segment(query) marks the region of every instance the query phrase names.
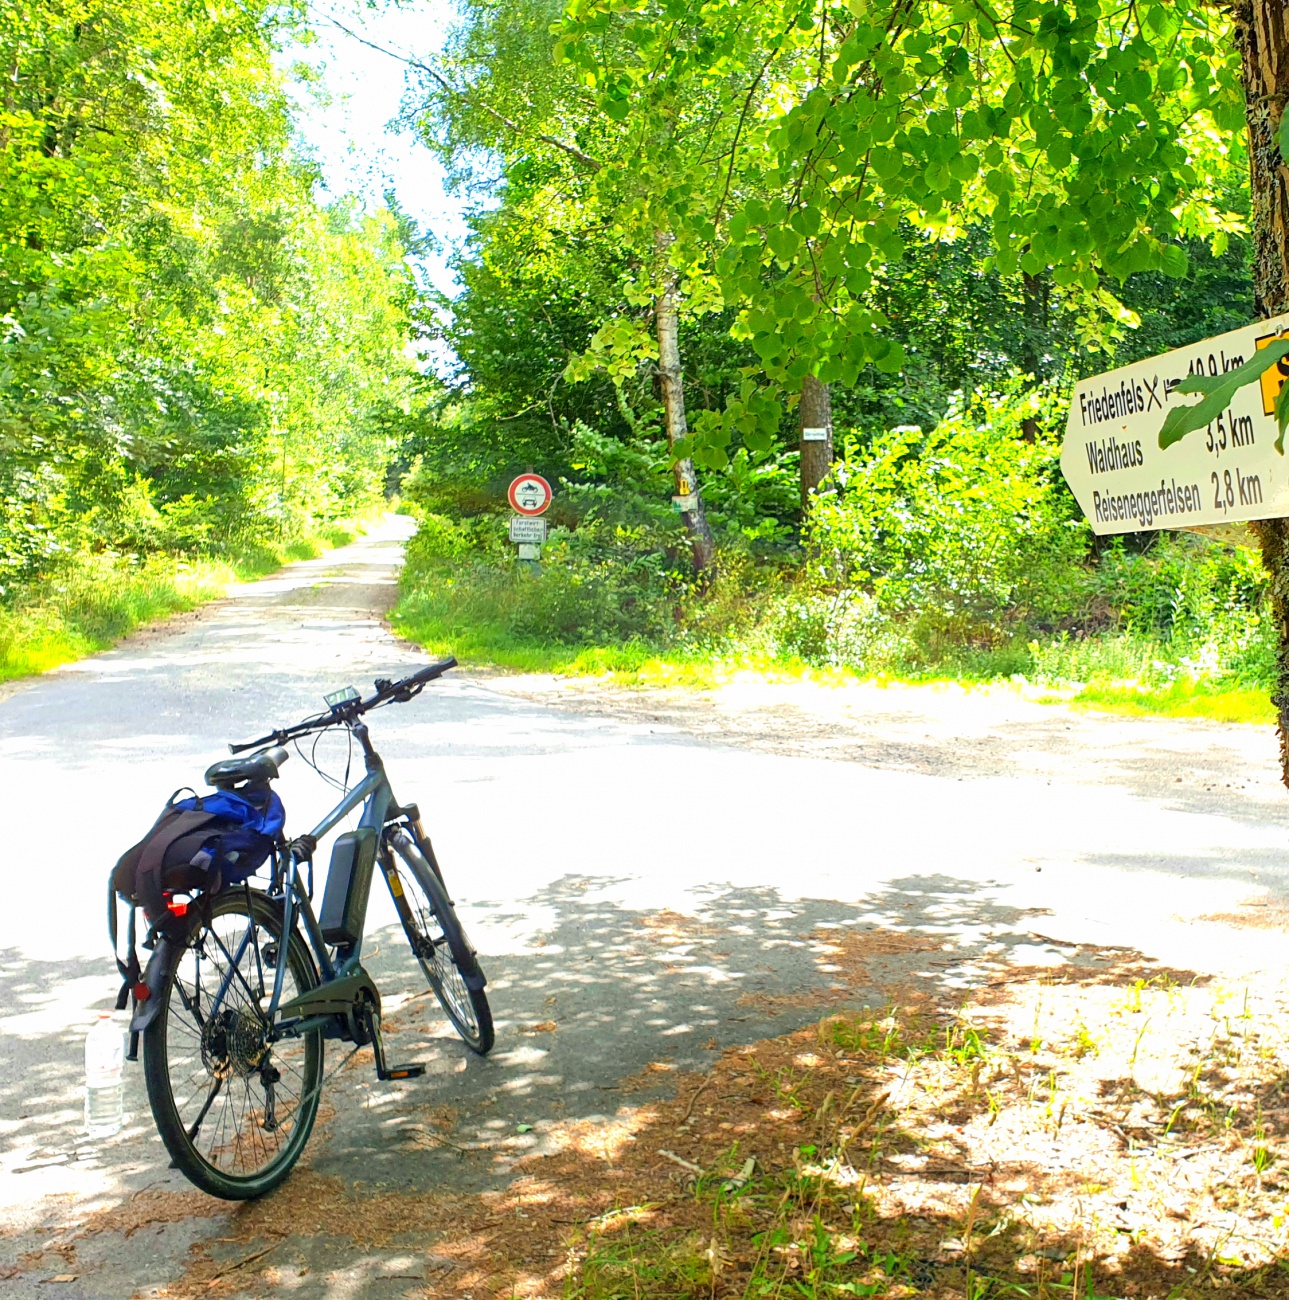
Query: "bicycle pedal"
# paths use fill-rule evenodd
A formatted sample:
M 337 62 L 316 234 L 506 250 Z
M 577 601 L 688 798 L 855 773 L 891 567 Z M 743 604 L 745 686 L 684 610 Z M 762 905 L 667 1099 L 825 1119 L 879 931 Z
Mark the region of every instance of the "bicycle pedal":
M 427 1068 L 424 1064 L 416 1063 L 378 1068 L 378 1077 L 382 1080 L 396 1080 L 418 1078 L 424 1076 Z

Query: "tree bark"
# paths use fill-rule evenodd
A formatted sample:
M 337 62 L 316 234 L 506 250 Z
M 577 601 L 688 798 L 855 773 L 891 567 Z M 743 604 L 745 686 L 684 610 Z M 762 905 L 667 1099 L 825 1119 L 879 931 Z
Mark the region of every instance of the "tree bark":
M 1289 311 L 1289 170 L 1278 149 L 1278 132 L 1289 94 L 1289 0 L 1238 0 L 1230 6 L 1241 52 L 1247 116 L 1253 222 L 1255 311 L 1259 320 Z M 1270 576 L 1270 601 L 1277 637 L 1276 685 L 1271 698 L 1277 712 L 1282 781 L 1289 787 L 1289 519 L 1269 519 L 1250 525 L 1260 540 L 1263 564 Z
M 664 231 L 656 235 L 656 246 L 661 264 L 662 288 L 655 302 L 655 317 L 659 357 L 659 370 L 666 420 L 667 443 L 671 448 L 687 434 L 683 379 L 678 337 L 677 272 L 666 257 L 674 237 Z M 677 496 L 692 498 L 693 506 L 680 512 L 690 539 L 693 564 L 696 572 L 702 573 L 714 566 L 715 544 L 705 511 L 692 459 L 686 457 L 674 463 L 673 470 Z
M 834 453 L 830 391 L 828 386 L 809 373 L 803 380 L 799 407 L 801 435 L 800 446 L 800 490 L 803 521 L 809 513 L 812 495 L 831 470 Z M 822 441 L 806 437 L 806 429 L 826 431 Z

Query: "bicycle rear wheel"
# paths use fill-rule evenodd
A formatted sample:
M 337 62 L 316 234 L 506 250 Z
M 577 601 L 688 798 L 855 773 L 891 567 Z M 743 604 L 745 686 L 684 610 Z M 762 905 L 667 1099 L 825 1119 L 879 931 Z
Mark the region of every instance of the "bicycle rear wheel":
M 439 1003 L 464 1042 L 479 1055 L 486 1054 L 494 1044 L 494 1031 L 490 1007 L 482 986 L 483 977 L 474 952 L 439 876 L 410 838 L 391 836 L 383 865 L 387 881 L 406 936 Z
M 280 909 L 261 893 L 236 889 L 213 899 L 209 924 L 199 924 L 176 954 L 158 995 L 162 1006 L 143 1036 L 144 1073 L 150 1105 L 161 1137 L 177 1168 L 204 1192 L 238 1201 L 263 1195 L 285 1180 L 309 1139 L 318 1108 L 324 1066 L 321 1030 L 270 1042 L 265 1011 L 271 991 L 282 926 Z M 297 996 L 318 983 L 312 959 L 299 933 L 292 931 L 282 1000 Z

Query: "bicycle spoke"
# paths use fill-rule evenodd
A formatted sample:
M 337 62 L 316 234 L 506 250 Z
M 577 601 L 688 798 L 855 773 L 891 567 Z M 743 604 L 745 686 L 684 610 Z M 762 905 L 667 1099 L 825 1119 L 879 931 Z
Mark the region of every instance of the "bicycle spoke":
M 199 1129 L 221 1089 L 223 1084 L 223 1079 L 216 1079 L 196 1119 L 187 1131 L 190 1142 L 195 1140 Z
M 273 1041 L 256 991 L 265 943 L 280 941 L 250 912 L 252 904 L 244 893 L 217 905 L 210 921 L 183 955 L 172 977 L 164 1022 L 165 1095 L 178 1123 L 177 1137 L 166 1137 L 180 1167 L 200 1186 L 225 1196 L 224 1186 L 280 1176 L 295 1161 L 313 1123 L 321 1081 L 321 1036 L 319 1032 Z M 287 964 L 284 997 L 304 991 L 313 981 L 301 981 L 301 956 L 296 952 Z M 155 1086 L 149 1075 L 149 1095 Z M 145 1056 L 152 1052 L 145 1039 Z
M 486 1000 L 482 992 L 473 992 L 466 983 L 458 957 L 463 961 L 472 961 L 468 943 L 436 875 L 426 885 L 400 850 L 394 864 L 399 888 L 391 888 L 408 942 L 440 1004 L 464 1040 L 476 1051 L 485 1052 L 492 1046 L 492 1026 Z

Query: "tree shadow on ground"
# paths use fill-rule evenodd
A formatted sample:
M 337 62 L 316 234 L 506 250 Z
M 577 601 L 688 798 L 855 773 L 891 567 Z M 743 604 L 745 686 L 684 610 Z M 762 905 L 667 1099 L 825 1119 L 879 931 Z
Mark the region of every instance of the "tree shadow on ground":
M 1191 984 L 1188 972 L 1166 972 L 1131 951 L 1081 948 L 1044 935 L 1042 915 L 996 904 L 977 883 L 932 874 L 898 880 L 858 904 L 787 898 L 774 889 L 707 889 L 695 916 L 622 907 L 611 878 L 567 877 L 521 901 L 478 905 L 495 923 L 522 922 L 528 940 L 503 956 L 485 954 L 499 1043 L 485 1060 L 468 1053 L 436 1008 L 401 934 L 386 926 L 371 935 L 369 966 L 387 998 L 390 1056 L 429 1064 L 428 1078 L 408 1083 L 378 1083 L 365 1049 L 343 1064 L 343 1048 L 330 1044 L 323 1119 L 300 1169 L 277 1194 L 235 1209 L 183 1190 L 144 1123 L 93 1149 L 100 1192 L 122 1204 L 38 1242 L 15 1282 L 92 1266 L 98 1283 L 167 1274 L 167 1294 L 260 1295 L 279 1283 L 301 1297 L 403 1294 L 417 1281 L 427 1294 L 561 1293 L 558 1268 L 570 1249 L 588 1297 L 614 1292 L 612 1215 L 589 1246 L 580 1225 L 626 1205 L 658 1207 L 618 1225 L 664 1246 L 684 1270 L 648 1294 L 721 1295 L 751 1275 L 731 1236 L 728 1263 L 704 1274 L 691 1240 L 702 1222 L 758 1221 L 757 1202 L 828 1182 L 803 1171 L 833 1125 L 874 1123 L 888 1136 L 881 1160 L 912 1157 L 911 1166 L 852 1163 L 861 1181 L 835 1185 L 862 1251 L 838 1282 L 860 1286 L 889 1254 L 888 1281 L 928 1295 L 964 1294 L 963 1259 L 942 1244 L 962 1234 L 968 1199 L 976 1192 L 975 1275 L 990 1287 L 1038 1284 L 1052 1297 L 1070 1294 L 1067 1261 L 1092 1255 L 1085 1228 L 1002 1225 L 1008 1208 L 1049 1175 L 1042 1150 L 1026 1148 L 1006 1178 L 984 1178 L 955 1134 L 952 1106 L 914 1125 L 886 1116 L 890 1066 L 820 1038 L 819 1020 L 863 1006 L 919 1020 L 930 1056 L 968 998 L 1006 1000 L 1018 985 L 1170 989 Z M 11 1156 L 39 1141 L 50 1154 L 78 1151 L 80 1030 L 43 1033 L 43 1065 L 1 1093 Z M 110 979 L 99 962 L 47 969 L 13 959 L 2 972 L 9 1007 L 71 979 Z M 928 1140 L 956 1153 L 917 1208 L 878 1198 L 874 1188 L 915 1175 Z M 1135 1246 L 1117 1258 L 1118 1277 L 1195 1284 L 1195 1250 L 1133 1266 Z M 720 1190 L 748 1152 L 761 1170 L 747 1192 Z M 1036 1271 L 1005 1274 L 994 1255 L 1029 1251 Z M 1215 1256 L 1200 1262 L 1213 1285 L 1237 1276 Z M 152 1273 L 140 1273 L 142 1227 L 155 1239 Z M 957 1105 L 972 1064 L 960 1051 L 954 1074 Z M 1066 1188 L 1092 1175 L 1068 1169 L 1052 1185 Z M 779 1263 L 810 1254 L 791 1238 Z M 831 1070 L 797 1064 L 803 1054 L 834 1062 Z M 1250 1294 L 1280 1295 L 1260 1273 Z M 810 1269 L 784 1263 L 786 1282 L 805 1278 Z M 692 1188 L 685 1161 L 711 1174 Z
M 812 1023 L 832 1007 L 881 1002 L 885 990 L 917 987 L 922 997 L 954 1003 L 970 985 L 1019 964 L 1064 966 L 1084 955 L 1094 968 L 1125 956 L 1056 945 L 1030 932 L 1037 917 L 992 901 L 973 885 L 940 875 L 901 879 L 859 905 L 786 898 L 775 889 L 707 889 L 696 916 L 632 910 L 612 901 L 613 879 L 569 876 L 517 904 L 476 906 L 497 921 L 546 919 L 525 950 L 486 959 L 498 1046 L 483 1060 L 463 1049 L 431 998 L 421 998 L 390 1012 L 391 1054 L 429 1064 L 429 1080 L 400 1088 L 376 1083 L 365 1067 L 367 1053 L 339 1072 L 333 1100 L 353 1117 L 329 1130 L 329 1142 L 313 1156 L 318 1171 L 341 1174 L 361 1160 L 365 1177 L 395 1186 L 426 1184 L 480 1190 L 501 1185 L 517 1159 L 544 1151 L 550 1125 L 611 1115 L 622 1101 L 658 1095 L 680 1072 L 706 1067 L 725 1049 Z M 386 929 L 373 936 L 379 954 L 368 964 L 383 991 L 423 989 L 419 969 L 398 932 Z M 437 1144 L 423 1127 L 452 1113 L 453 1145 Z M 398 1132 L 405 1124 L 420 1127 L 410 1149 Z

